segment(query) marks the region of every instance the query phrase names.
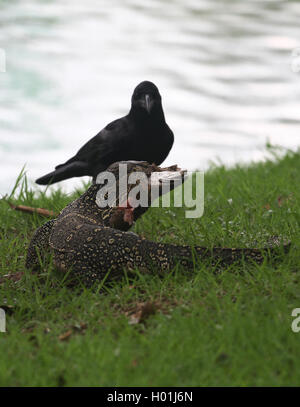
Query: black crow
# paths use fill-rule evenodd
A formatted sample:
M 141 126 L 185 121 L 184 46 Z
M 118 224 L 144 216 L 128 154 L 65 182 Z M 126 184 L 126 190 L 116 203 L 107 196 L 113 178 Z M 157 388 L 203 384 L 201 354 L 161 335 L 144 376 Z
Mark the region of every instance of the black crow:
M 159 165 L 165 160 L 173 144 L 174 138 L 173 133 L 167 124 L 165 119 L 161 101 L 161 96 L 157 87 L 151 81 L 144 81 L 137 86 L 133 93 L 131 101 L 131 109 L 127 115 L 110 123 L 80 149 L 77 154 L 64 163 L 56 166 L 54 171 L 36 180 L 36 183 L 43 185 L 52 184 L 73 177 L 78 177 L 87 175 L 92 176 L 94 181 L 100 172 L 106 170 L 108 166 L 115 162 L 132 160 L 141 161 L 145 161 Z

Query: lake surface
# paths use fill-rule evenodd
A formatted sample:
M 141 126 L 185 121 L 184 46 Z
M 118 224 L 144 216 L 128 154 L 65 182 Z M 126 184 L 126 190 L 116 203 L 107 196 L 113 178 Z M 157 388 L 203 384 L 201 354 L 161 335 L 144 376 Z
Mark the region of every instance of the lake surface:
M 30 181 L 52 170 L 54 166 L 67 160 L 90 138 L 111 121 L 128 113 L 133 88 L 142 80 L 150 80 L 157 84 L 162 95 L 166 118 L 175 135 L 175 144 L 165 164 L 176 164 L 188 169 L 205 169 L 210 161 L 218 158 L 226 164 L 263 159 L 267 141 L 290 148 L 300 146 L 300 5 L 300 1 L 226 0 L 143 0 L 82 1 L 76 0 L 28 1 L 0 0 L 0 48 L 6 52 L 6 72 L 0 72 L 0 194 L 8 193 L 24 163 Z M 65 181 L 59 184 L 69 191 L 80 183 L 82 179 Z

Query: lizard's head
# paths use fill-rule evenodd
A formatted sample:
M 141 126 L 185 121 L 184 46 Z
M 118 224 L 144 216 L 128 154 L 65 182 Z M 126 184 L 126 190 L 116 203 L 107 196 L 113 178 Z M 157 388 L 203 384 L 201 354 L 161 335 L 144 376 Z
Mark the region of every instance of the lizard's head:
M 98 207 L 102 208 L 103 213 L 102 218 L 105 224 L 112 227 L 123 230 L 127 230 L 151 205 L 158 197 L 172 190 L 178 185 L 184 181 L 185 171 L 180 169 L 175 165 L 168 167 L 162 168 L 144 161 L 121 161 L 111 164 L 106 171 L 99 174 L 96 180 L 96 184 L 101 186 L 98 190 L 96 200 Z

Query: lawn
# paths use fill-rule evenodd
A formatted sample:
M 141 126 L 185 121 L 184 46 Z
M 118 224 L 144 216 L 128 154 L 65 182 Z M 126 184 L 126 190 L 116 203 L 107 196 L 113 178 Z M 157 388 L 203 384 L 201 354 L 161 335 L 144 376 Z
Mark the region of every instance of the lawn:
M 260 265 L 243 264 L 215 273 L 210 261 L 198 261 L 192 273 L 186 273 L 179 266 L 163 278 L 156 275 L 143 275 L 137 271 L 136 276 L 129 279 L 125 274 L 123 280 L 112 284 L 104 283 L 91 288 L 78 287 L 70 288 L 63 277 L 53 270 L 51 259 L 45 263 L 41 273 L 34 274 L 24 268 L 26 249 L 34 230 L 46 220 L 37 214 L 31 215 L 11 209 L 4 199 L 0 201 L 1 264 L 0 275 L 0 307 L 5 308 L 7 333 L 0 333 L 0 386 L 284 386 L 300 386 L 300 371 L 296 363 L 300 357 L 300 334 L 292 331 L 292 309 L 300 307 L 300 255 L 299 251 L 300 235 L 300 153 L 287 152 L 283 154 L 272 148 L 272 157 L 265 162 L 228 168 L 212 165 L 205 175 L 205 207 L 203 216 L 198 219 L 185 219 L 185 208 L 151 208 L 134 226 L 135 231 L 154 241 L 207 246 L 248 247 L 264 247 L 274 236 L 293 242 L 288 255 L 279 250 L 277 257 Z M 48 194 L 30 190 L 23 175 L 18 182 L 23 186 L 15 191 L 9 199 L 15 203 L 59 211 L 69 202 L 79 195 L 79 190 L 69 197 L 58 190 Z

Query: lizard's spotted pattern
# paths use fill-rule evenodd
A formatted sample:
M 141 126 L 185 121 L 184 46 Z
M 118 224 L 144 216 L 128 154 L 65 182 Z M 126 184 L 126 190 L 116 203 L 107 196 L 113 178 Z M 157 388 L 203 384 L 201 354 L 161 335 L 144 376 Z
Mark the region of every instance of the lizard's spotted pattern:
M 62 210 L 57 219 L 48 221 L 36 231 L 29 245 L 26 262 L 26 268 L 37 269 L 40 263 L 38 258 L 48 251 L 53 253 L 54 263 L 57 269 L 66 272 L 71 269 L 71 272 L 80 277 L 86 285 L 91 285 L 96 281 L 100 281 L 109 273 L 107 278 L 114 279 L 122 277 L 125 270 L 133 270 L 137 268 L 142 272 L 163 271 L 170 270 L 179 262 L 187 269 L 193 269 L 193 249 L 198 258 L 212 257 L 215 264 L 224 265 L 229 265 L 242 258 L 259 263 L 263 261 L 265 255 L 273 249 L 204 248 L 158 243 L 143 239 L 128 230 L 132 224 L 126 221 L 126 207 L 100 208 L 96 203 L 96 195 L 101 185 L 93 184 L 85 193 Z M 127 164 L 128 177 L 132 171 L 143 171 L 148 177 L 148 191 L 151 190 L 151 173 L 161 171 L 163 176 L 164 171 L 177 171 L 179 177 L 183 178 L 184 173 L 177 166 L 162 168 L 143 162 L 129 162 Z M 133 220 L 137 220 L 146 211 L 148 207 L 138 207 L 133 209 Z M 108 168 L 118 180 L 118 162 Z M 128 185 L 128 193 L 134 186 Z M 158 190 L 162 195 L 162 187 Z

